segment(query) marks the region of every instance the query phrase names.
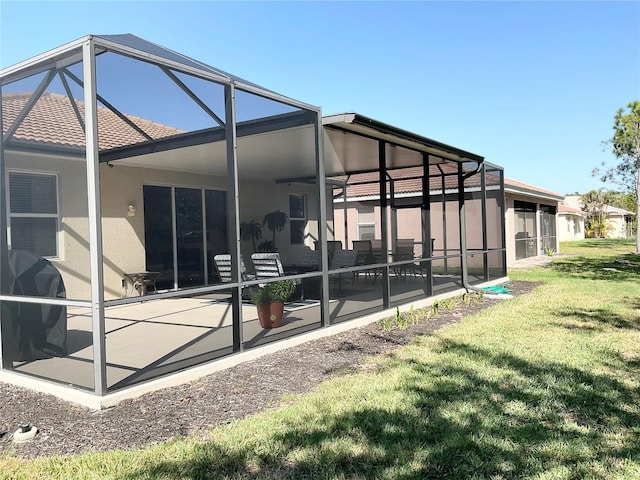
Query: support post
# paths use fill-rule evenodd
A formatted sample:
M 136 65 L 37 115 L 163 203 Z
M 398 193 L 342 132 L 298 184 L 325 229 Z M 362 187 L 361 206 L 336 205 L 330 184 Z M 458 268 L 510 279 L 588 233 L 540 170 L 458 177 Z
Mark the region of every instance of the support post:
M 86 161 L 88 212 L 89 232 L 90 266 L 92 317 L 94 384 L 95 393 L 100 396 L 107 394 L 106 359 L 105 321 L 104 314 L 104 302 L 103 253 L 101 219 L 101 208 L 99 170 L 99 157 L 97 111 L 95 46 L 93 38 L 89 38 L 83 45 L 83 65 L 84 87 L 85 121 Z
M 241 247 L 240 242 L 239 219 L 239 195 L 236 122 L 235 97 L 235 89 L 234 84 L 225 85 L 225 131 L 227 152 L 227 161 L 228 221 L 228 239 L 230 251 L 232 256 L 231 271 L 233 282 L 240 286 L 232 288 L 232 301 L 233 325 L 232 330 L 233 352 L 240 352 L 244 350 L 242 308 Z
M 320 216 L 319 220 L 318 237 L 320 249 L 320 267 L 322 272 L 321 283 L 322 287 L 321 318 L 321 323 L 323 327 L 330 327 L 330 310 L 329 303 L 330 299 L 329 278 L 328 272 L 329 268 L 327 241 L 327 202 L 323 148 L 322 112 L 318 111 L 315 124 L 316 168 L 316 173 L 318 189 L 319 214 Z M 345 224 L 345 242 L 348 237 L 347 229 Z M 346 182 L 343 195 L 346 201 Z M 346 207 L 345 209 L 345 222 L 346 224 Z M 346 244 L 344 248 L 349 248 Z M 334 238 L 335 236 L 335 227 L 334 229 Z
M 388 259 L 385 254 L 388 248 L 387 217 L 387 207 L 388 205 L 386 193 L 386 143 L 380 139 L 378 143 L 379 167 L 379 183 L 380 205 L 381 237 L 383 256 L 382 260 L 385 265 L 382 276 L 383 298 L 383 308 L 388 309 L 390 305 L 390 293 L 389 276 Z

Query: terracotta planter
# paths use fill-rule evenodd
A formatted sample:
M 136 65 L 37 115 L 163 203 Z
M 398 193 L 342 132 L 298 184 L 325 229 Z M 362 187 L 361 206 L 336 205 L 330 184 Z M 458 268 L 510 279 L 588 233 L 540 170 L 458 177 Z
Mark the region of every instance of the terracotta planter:
M 284 302 L 273 302 L 269 304 L 260 304 L 256 305 L 257 309 L 258 317 L 261 327 L 267 329 L 280 327 L 282 321 L 284 306 Z

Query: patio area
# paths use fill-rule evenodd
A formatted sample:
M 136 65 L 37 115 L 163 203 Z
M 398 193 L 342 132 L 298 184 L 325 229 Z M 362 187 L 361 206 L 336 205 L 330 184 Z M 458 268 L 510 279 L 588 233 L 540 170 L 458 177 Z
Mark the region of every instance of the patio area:
M 0 308 L 1 370 L 28 377 L 92 393 L 99 397 L 313 331 L 419 302 L 439 294 L 467 289 L 506 277 L 504 233 L 504 190 L 502 169 L 485 161 L 484 157 L 352 112 L 322 117 L 319 108 L 281 95 L 130 34 L 85 37 L 1 71 L 3 135 L 0 144 Z M 261 284 L 292 280 L 301 288 L 288 303 L 281 328 L 260 328 L 255 308 L 243 294 Z M 257 278 L 259 256 L 272 258 L 277 268 L 265 278 Z

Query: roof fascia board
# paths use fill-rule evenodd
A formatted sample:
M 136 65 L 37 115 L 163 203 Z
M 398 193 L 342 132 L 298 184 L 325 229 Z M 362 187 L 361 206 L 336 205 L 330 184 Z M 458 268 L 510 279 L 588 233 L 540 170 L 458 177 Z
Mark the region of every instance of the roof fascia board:
M 323 118 L 323 125 L 329 126 L 338 123 L 343 123 L 349 125 L 355 125 L 371 129 L 383 134 L 389 135 L 420 146 L 419 150 L 428 152 L 438 156 L 443 156 L 442 151 L 446 154 L 444 157 L 458 162 L 471 161 L 480 163 L 484 162 L 484 157 L 431 139 L 378 121 L 356 113 L 344 113 L 327 116 Z
M 505 193 L 511 193 L 518 194 L 544 199 L 560 202 L 564 199 L 564 196 L 555 195 L 542 193 L 537 191 L 509 186 L 505 184 L 504 189 Z
M 37 74 L 55 67 L 60 68 L 76 63 L 82 59 L 82 44 L 93 37 L 89 35 L 68 43 L 23 61 L 7 68 L 0 70 L 0 83 L 3 85 Z M 78 53 L 70 57 L 67 55 L 77 49 Z

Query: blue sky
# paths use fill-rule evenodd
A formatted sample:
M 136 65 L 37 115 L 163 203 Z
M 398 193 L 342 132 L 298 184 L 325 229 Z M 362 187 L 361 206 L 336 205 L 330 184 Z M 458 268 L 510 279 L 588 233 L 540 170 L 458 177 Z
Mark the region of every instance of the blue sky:
M 161 1 L 41 2 L 0 0 L 0 65 L 1 69 L 89 33 L 100 34 L 132 33 L 293 98 L 322 107 L 323 113 L 356 112 L 478 154 L 505 168 L 505 176 L 560 193 L 584 192 L 599 187 L 614 188 L 591 176 L 592 169 L 604 161 L 612 163 L 616 160 L 600 143 L 612 136 L 613 117 L 617 109 L 640 97 L 640 2 L 261 2 Z

